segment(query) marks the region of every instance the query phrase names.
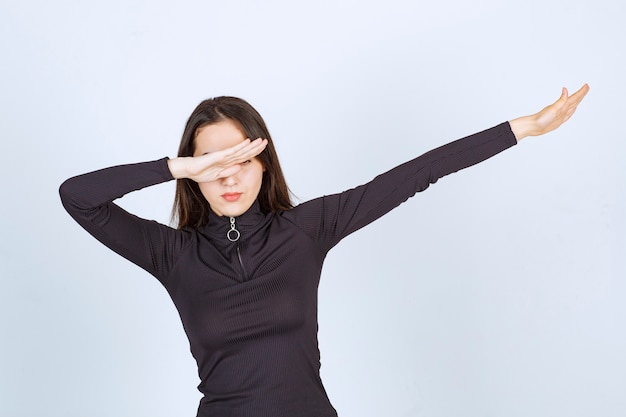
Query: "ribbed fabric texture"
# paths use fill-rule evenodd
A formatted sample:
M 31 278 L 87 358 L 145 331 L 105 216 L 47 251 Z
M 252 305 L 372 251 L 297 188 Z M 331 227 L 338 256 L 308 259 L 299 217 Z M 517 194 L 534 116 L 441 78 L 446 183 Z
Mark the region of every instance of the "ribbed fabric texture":
M 204 396 L 199 405 L 198 416 L 225 417 L 336 417 L 319 377 L 320 359 L 317 341 L 317 292 L 323 261 L 328 251 L 344 237 L 378 218 L 444 176 L 486 159 L 517 143 L 508 122 L 438 148 L 380 175 L 368 183 L 345 192 L 318 198 L 281 213 L 261 213 L 258 203 L 235 220 L 242 237 L 237 243 L 230 242 L 225 236 L 230 227 L 228 218 L 215 216 L 200 230 L 182 231 L 129 214 L 112 202 L 126 193 L 173 179 L 164 160 L 112 167 L 68 179 L 60 188 L 63 205 L 75 220 L 102 243 L 155 276 L 166 288 L 178 310 L 197 364 L 201 382 L 198 388 Z

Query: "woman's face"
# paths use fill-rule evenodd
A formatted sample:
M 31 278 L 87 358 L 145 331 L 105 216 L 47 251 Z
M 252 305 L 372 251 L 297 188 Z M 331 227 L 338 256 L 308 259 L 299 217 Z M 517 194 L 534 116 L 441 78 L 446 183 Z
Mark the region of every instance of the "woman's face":
M 256 157 L 241 164 L 241 169 L 233 175 L 209 182 L 199 183 L 199 187 L 203 195 L 208 202 L 213 212 L 220 216 L 228 216 L 235 217 L 244 213 L 252 206 L 258 195 L 261 187 L 264 168 L 261 162 Z M 228 119 L 198 129 L 195 141 L 194 157 L 200 155 L 225 149 L 237 145 L 247 138 L 245 134 L 236 123 Z

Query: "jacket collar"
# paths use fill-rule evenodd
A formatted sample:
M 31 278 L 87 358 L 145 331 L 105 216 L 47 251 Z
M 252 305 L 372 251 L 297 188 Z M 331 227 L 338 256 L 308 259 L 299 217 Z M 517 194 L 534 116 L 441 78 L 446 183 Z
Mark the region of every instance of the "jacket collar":
M 244 239 L 260 226 L 267 216 L 261 211 L 259 202 L 256 199 L 252 206 L 246 212 L 239 216 L 235 217 L 235 227 L 241 233 L 240 238 Z M 231 228 L 230 216 L 219 216 L 211 212 L 208 223 L 204 227 L 200 229 L 202 233 L 207 235 L 213 240 L 228 242 L 227 234 Z

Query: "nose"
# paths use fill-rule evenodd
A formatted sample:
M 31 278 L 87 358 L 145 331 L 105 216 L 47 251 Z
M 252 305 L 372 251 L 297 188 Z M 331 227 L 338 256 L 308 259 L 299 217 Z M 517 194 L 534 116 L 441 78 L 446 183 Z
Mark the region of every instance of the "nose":
M 236 174 L 235 174 L 222 178 L 222 185 L 227 186 L 232 186 L 237 185 L 238 182 Z

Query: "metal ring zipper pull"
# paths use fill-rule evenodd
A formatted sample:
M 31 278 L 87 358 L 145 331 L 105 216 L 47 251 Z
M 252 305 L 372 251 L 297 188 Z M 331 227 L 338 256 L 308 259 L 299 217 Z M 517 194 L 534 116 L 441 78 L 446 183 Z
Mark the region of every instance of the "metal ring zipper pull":
M 238 241 L 240 237 L 240 233 L 236 228 L 235 222 L 235 218 L 234 217 L 230 217 L 230 229 L 227 233 L 227 237 L 229 241 L 234 242 Z

